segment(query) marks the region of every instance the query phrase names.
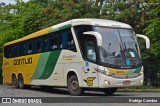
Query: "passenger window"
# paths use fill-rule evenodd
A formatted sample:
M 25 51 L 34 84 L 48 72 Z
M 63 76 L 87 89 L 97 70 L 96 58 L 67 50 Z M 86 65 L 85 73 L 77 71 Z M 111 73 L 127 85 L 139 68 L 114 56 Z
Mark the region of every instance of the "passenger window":
M 50 50 L 56 50 L 58 48 L 57 41 L 57 36 L 52 33 L 50 35 L 49 33 L 49 38 Z
M 11 50 L 10 52 L 11 48 L 10 46 L 6 46 L 5 48 L 4 46 L 4 55 L 6 58 L 11 57 Z
M 92 26 L 88 25 L 77 25 L 79 26 L 75 26 L 74 29 L 76 35 L 78 40 L 81 51 L 84 58 L 86 58 L 86 48 L 85 50 L 86 47 L 85 42 L 84 44 L 86 36 L 86 35 L 83 34 L 83 32 L 92 31 L 93 31 L 93 30 Z
M 17 56 L 21 55 L 20 54 L 20 45 L 17 44 L 16 47 L 16 52 L 17 50 L 16 55 Z
M 11 57 L 14 57 L 15 55 L 15 51 L 14 46 L 15 45 L 11 46 Z
M 37 53 L 41 52 L 41 47 L 42 49 L 41 44 L 41 39 L 36 39 L 36 51 Z
M 96 51 L 95 46 L 96 48 L 95 43 L 93 39 L 86 39 L 86 58 L 92 61 L 96 62 Z
M 30 41 L 28 43 L 28 54 L 34 53 L 33 52 L 33 43 L 34 42 Z
M 76 51 L 75 43 L 72 35 L 71 31 L 68 32 L 67 41 L 67 49 L 74 51 Z
M 21 53 L 20 53 L 22 56 L 26 54 L 26 42 L 23 42 L 21 45 Z
M 48 37 L 47 36 L 43 38 L 43 49 L 44 53 L 46 51 L 48 51 Z
M 58 33 L 58 44 L 60 49 L 62 49 L 64 46 L 62 42 L 62 33 Z
M 75 43 L 70 29 L 65 29 L 67 30 L 62 31 L 62 39 L 61 37 L 62 41 L 62 48 L 64 49 L 73 50 L 71 51 L 76 51 Z

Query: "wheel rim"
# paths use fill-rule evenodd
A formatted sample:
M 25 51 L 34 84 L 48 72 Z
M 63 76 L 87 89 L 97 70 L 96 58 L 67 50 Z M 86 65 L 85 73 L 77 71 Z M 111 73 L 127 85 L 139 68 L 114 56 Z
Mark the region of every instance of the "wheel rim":
M 73 80 L 71 84 L 71 89 L 75 91 L 76 90 L 79 88 L 78 83 L 76 80 Z

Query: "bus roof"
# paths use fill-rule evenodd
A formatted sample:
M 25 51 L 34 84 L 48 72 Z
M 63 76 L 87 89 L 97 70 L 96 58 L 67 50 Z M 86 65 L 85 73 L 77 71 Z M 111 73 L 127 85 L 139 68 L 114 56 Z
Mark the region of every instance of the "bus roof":
M 20 42 L 26 40 L 40 36 L 47 34 L 51 32 L 53 32 L 63 29 L 68 28 L 72 26 L 81 25 L 92 25 L 101 26 L 114 27 L 127 28 L 131 28 L 131 26 L 127 24 L 115 21 L 102 19 L 97 19 L 88 18 L 84 19 L 74 19 L 58 24 L 51 27 L 46 28 L 42 30 L 36 32 L 28 35 L 22 38 L 9 42 L 4 45 L 5 46 Z

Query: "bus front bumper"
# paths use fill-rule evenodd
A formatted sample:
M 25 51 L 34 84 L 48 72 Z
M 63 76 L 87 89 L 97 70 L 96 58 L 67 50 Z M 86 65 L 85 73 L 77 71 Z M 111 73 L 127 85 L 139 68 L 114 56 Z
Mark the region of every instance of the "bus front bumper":
M 135 86 L 143 85 L 144 79 L 143 74 L 135 78 L 128 78 L 122 79 L 114 78 L 110 76 L 105 76 L 107 75 L 100 74 L 99 77 L 99 88 L 107 88 L 120 87 Z

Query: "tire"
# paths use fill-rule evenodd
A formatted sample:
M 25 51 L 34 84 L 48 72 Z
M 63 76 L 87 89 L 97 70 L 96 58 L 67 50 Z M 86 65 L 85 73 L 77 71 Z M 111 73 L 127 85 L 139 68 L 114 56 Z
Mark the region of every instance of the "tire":
M 12 85 L 14 88 L 18 88 L 19 86 L 18 85 L 18 81 L 15 75 L 13 75 L 12 78 Z
M 76 75 L 73 75 L 69 77 L 67 81 L 67 85 L 69 93 L 73 96 L 77 96 L 83 94 L 84 91 L 83 90 L 81 87 L 79 87 L 78 79 Z
M 117 88 L 105 88 L 107 89 L 103 89 L 103 92 L 107 95 L 113 95 L 117 90 Z
M 24 89 L 25 85 L 24 87 L 24 80 L 22 75 L 19 75 L 18 78 L 18 85 L 20 89 Z

